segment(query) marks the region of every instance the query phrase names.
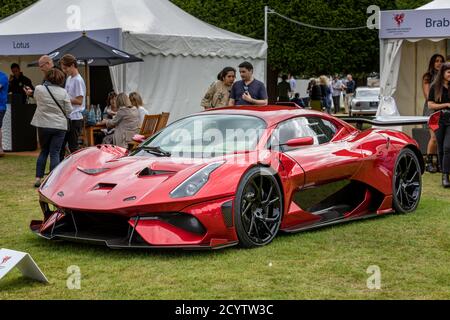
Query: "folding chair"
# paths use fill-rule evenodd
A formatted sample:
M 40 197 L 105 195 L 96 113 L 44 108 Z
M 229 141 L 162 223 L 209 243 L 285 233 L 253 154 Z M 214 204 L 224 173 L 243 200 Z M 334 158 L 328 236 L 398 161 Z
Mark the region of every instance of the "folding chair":
M 159 121 L 155 130 L 155 133 L 158 132 L 166 127 L 170 116 L 170 113 L 167 113 L 163 112 L 160 116 L 160 117 Z
M 144 119 L 143 123 L 139 132 L 140 135 L 145 136 L 146 139 L 155 133 L 158 125 L 158 123 L 161 117 L 162 116 L 158 114 L 156 115 L 146 115 Z M 128 144 L 128 149 L 131 151 L 135 149 L 139 144 L 139 143 L 133 141 Z

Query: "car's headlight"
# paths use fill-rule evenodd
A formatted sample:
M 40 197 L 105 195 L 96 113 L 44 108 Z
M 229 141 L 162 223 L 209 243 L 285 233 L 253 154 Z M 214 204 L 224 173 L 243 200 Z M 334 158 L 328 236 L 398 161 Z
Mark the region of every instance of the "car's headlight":
M 180 198 L 193 196 L 198 193 L 198 192 L 208 181 L 211 173 L 217 169 L 226 162 L 223 161 L 219 162 L 215 162 L 208 165 L 203 168 L 197 172 L 187 179 L 169 194 L 173 198 Z

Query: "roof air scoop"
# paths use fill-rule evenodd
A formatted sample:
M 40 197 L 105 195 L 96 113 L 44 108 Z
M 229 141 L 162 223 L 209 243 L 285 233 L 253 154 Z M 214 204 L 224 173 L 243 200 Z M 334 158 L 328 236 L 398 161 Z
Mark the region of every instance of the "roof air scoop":
M 138 174 L 138 177 L 145 177 L 161 175 L 169 175 L 175 173 L 171 171 L 155 170 L 152 169 L 148 167 L 144 169 Z
M 89 175 L 97 175 L 107 171 L 111 169 L 109 168 L 101 168 L 87 169 L 79 167 L 77 167 L 78 170 Z

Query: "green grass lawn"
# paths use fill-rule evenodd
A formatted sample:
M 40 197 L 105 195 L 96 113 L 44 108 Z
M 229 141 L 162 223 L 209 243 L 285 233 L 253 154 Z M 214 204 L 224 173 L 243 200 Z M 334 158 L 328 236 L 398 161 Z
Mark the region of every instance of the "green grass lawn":
M 408 215 L 394 215 L 291 235 L 279 235 L 270 246 L 253 250 L 234 248 L 210 252 L 160 251 L 116 251 L 101 247 L 63 242 L 50 242 L 36 237 L 29 230 L 29 222 L 33 219 L 41 219 L 37 191 L 33 188 L 35 159 L 31 157 L 8 156 L 0 160 L 0 247 L 29 252 L 49 279 L 50 285 L 44 285 L 23 279 L 17 270 L 0 280 L 0 300 L 5 299 L 450 299 L 450 190 L 443 190 L 439 185 L 440 175 L 425 175 L 424 180 L 424 191 L 422 201 L 416 213 Z M 369 290 L 366 285 L 369 275 L 366 271 L 372 264 L 381 267 L 382 290 Z M 81 290 L 68 290 L 66 283 L 68 277 L 67 268 L 73 264 L 82 270 Z

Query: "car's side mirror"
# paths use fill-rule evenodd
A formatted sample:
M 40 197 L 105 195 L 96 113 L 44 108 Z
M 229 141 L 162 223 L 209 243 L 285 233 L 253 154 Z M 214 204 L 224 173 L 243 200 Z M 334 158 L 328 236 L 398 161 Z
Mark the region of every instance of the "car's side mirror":
M 296 138 L 288 140 L 285 144 L 286 146 L 291 147 L 310 146 L 314 144 L 314 140 L 313 137 L 302 137 L 300 138 Z

